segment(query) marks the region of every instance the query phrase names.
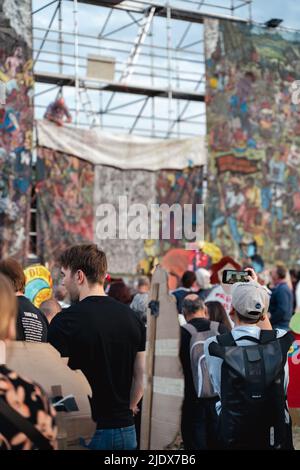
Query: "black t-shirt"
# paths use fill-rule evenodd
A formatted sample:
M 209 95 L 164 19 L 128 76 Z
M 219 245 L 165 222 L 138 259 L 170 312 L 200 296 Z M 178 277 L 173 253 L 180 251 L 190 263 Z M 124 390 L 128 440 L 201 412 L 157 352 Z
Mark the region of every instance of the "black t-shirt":
M 17 296 L 18 307 L 18 311 L 16 329 L 16 341 L 41 342 L 47 342 L 47 334 L 49 325 L 47 320 L 43 313 L 31 303 L 29 299 L 24 296 Z
M 181 337 L 180 354 L 180 358 L 183 370 L 184 376 L 185 387 L 184 392 L 184 399 L 188 402 L 194 400 L 198 400 L 194 385 L 191 367 L 190 358 L 190 344 L 191 334 L 185 329 L 181 327 Z M 204 318 L 194 318 L 189 322 L 199 331 L 206 331 L 210 329 L 210 321 Z M 222 324 L 219 324 L 218 332 L 221 334 L 228 333 L 228 329 Z
M 48 338 L 49 342 L 60 352 L 62 356 L 69 357 L 69 366 L 73 369 L 81 369 L 90 384 L 93 395 L 91 400 L 92 416 L 97 423 L 97 428 L 118 428 L 130 426 L 134 424 L 133 416 L 129 406 L 134 363 L 137 352 L 145 350 L 146 334 L 145 326 L 137 314 L 127 306 L 107 296 L 91 296 L 57 314 L 50 324 Z

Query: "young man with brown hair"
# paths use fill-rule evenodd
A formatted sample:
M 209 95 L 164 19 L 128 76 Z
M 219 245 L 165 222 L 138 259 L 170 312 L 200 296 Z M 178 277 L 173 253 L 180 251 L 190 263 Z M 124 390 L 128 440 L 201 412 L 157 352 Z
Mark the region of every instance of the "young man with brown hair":
M 24 294 L 25 290 L 25 277 L 22 266 L 13 258 L 8 258 L 0 261 L 0 273 L 4 274 L 9 279 L 16 294 L 17 298 L 18 312 L 16 326 L 16 341 L 41 342 L 47 342 L 48 321 L 42 312 L 31 303 L 29 299 L 26 298 Z
M 63 283 L 67 290 L 73 305 L 56 315 L 49 327 L 49 342 L 65 357 L 69 357 L 69 367 L 73 369 L 81 369 L 89 382 L 92 390 L 91 406 L 93 419 L 97 424 L 97 431 L 88 447 L 94 450 L 132 450 L 136 448 L 136 437 L 133 417 L 137 410 L 137 405 L 143 394 L 143 379 L 146 335 L 144 325 L 137 315 L 127 306 L 105 295 L 103 286 L 106 275 L 107 265 L 105 253 L 98 249 L 96 245 L 77 245 L 68 249 L 61 255 L 60 260 Z

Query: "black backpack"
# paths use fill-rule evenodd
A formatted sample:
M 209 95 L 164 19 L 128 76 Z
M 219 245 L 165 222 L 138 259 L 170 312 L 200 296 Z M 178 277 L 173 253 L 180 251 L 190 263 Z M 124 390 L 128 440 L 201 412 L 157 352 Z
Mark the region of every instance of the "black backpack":
M 209 345 L 209 355 L 219 357 L 223 360 L 221 372 L 221 412 L 219 418 L 219 433 L 223 448 L 230 449 L 282 449 L 293 448 L 291 434 L 291 427 L 290 418 L 286 406 L 286 399 L 284 389 L 284 368 L 287 358 L 287 353 L 293 341 L 293 335 L 289 332 L 280 338 L 276 338 L 276 331 L 262 330 L 259 339 L 248 336 L 244 336 L 238 339 L 247 339 L 255 344 L 248 346 L 238 346 L 231 333 L 223 335 L 217 337 L 218 344 L 214 342 Z

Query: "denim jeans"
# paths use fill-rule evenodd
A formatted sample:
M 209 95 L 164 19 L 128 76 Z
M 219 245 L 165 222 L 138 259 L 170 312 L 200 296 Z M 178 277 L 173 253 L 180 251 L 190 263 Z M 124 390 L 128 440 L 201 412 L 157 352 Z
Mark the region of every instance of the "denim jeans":
M 130 427 L 111 429 L 97 429 L 91 441 L 87 447 L 91 450 L 134 450 L 137 448 L 137 444 L 135 426 L 128 426 Z

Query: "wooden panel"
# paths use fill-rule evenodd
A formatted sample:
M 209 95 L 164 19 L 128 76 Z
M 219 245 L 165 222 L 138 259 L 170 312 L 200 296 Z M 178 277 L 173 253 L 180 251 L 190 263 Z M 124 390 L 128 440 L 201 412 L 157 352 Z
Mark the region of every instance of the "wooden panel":
M 159 299 L 159 316 L 155 320 L 148 311 L 148 362 L 146 374 L 145 408 L 143 405 L 141 440 L 141 449 L 163 449 L 175 439 L 180 429 L 180 424 L 183 384 L 181 366 L 178 355 L 174 355 L 174 344 L 179 344 L 180 331 L 176 304 L 168 292 L 168 275 L 159 265 L 153 273 L 151 299 Z M 166 355 L 167 349 L 162 353 L 162 345 L 164 341 L 169 344 L 170 356 Z M 157 340 L 161 341 L 156 354 Z

